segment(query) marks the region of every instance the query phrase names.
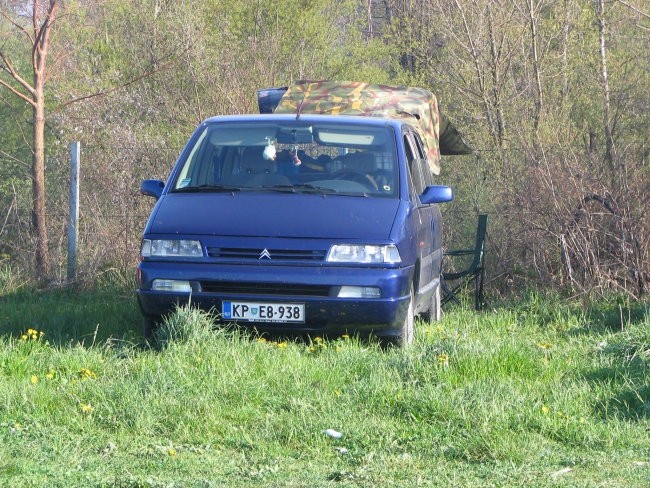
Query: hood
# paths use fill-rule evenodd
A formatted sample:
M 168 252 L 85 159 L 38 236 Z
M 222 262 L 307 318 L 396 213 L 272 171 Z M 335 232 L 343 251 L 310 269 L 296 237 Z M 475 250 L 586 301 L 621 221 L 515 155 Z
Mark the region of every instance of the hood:
M 159 201 L 148 223 L 145 234 L 208 235 L 258 237 L 317 238 L 340 239 L 385 240 L 389 237 L 400 201 L 396 199 L 326 195 L 237 192 L 233 193 L 165 194 Z

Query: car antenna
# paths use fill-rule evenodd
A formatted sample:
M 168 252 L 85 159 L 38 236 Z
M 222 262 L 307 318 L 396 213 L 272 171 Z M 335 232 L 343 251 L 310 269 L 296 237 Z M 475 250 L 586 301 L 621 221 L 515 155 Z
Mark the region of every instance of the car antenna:
M 305 99 L 303 94 L 303 97 L 299 104 L 297 108 L 296 120 L 299 120 L 301 113 L 304 101 Z

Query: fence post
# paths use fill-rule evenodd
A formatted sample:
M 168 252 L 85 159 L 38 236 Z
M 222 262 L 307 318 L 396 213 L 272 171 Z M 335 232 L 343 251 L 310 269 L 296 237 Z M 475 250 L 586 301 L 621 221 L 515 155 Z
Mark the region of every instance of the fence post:
M 80 142 L 73 142 L 71 145 L 71 160 L 69 210 L 68 235 L 67 272 L 67 282 L 70 283 L 74 281 L 76 277 L 77 249 L 78 237 L 79 203 L 79 180 L 80 158 Z

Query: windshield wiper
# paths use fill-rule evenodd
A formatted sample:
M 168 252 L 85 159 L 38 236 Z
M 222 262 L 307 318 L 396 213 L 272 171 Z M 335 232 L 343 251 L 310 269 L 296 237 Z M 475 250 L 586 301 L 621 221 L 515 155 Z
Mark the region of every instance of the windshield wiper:
M 194 192 L 233 192 L 242 190 L 240 187 L 224 185 L 204 184 L 205 185 L 189 186 L 183 187 L 172 190 L 175 194 L 177 192 L 181 193 L 185 192 L 189 193 Z
M 273 185 L 263 186 L 262 188 L 275 191 L 291 193 L 338 193 L 338 191 L 331 188 L 318 186 L 310 184 L 299 184 L 295 185 L 285 184 L 281 184 L 277 185 Z

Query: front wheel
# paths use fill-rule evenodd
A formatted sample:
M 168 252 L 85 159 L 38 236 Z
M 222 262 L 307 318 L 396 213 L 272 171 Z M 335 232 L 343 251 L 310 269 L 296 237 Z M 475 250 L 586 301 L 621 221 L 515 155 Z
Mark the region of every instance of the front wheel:
M 441 296 L 441 283 L 439 282 L 435 289 L 434 293 L 431 299 L 428 310 L 427 310 L 422 313 L 422 317 L 427 321 L 432 322 L 438 322 L 442 319 Z
M 147 343 L 152 344 L 155 339 L 155 331 L 159 328 L 160 322 L 160 317 L 146 315 L 143 317 L 142 328 L 142 333 L 143 337 Z
M 402 348 L 412 345 L 414 341 L 414 318 L 415 314 L 414 309 L 414 290 L 411 286 L 407 310 L 399 335 L 383 338 L 382 342 L 386 345 L 390 345 Z

